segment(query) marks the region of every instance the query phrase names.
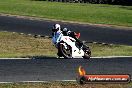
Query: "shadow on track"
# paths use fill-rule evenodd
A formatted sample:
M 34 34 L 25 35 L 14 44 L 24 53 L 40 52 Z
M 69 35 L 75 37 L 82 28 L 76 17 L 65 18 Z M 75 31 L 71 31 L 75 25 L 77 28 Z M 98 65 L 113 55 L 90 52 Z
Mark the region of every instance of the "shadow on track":
M 67 59 L 68 60 L 73 59 L 71 60 L 75 59 L 79 59 L 88 60 L 90 59 L 78 58 L 68 58 L 70 59 L 66 58 L 62 58 L 64 57 L 60 58 L 47 56 L 33 56 L 28 58 L 35 59 L 64 59 L 62 60 Z

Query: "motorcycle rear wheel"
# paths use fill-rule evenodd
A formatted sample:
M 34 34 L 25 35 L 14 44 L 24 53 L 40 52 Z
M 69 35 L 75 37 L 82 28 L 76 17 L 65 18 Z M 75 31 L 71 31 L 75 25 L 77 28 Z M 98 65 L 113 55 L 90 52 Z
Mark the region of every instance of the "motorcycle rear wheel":
M 83 58 L 86 59 L 90 59 L 91 55 L 91 51 L 90 48 L 84 45 L 83 51 L 84 49 L 84 54 Z

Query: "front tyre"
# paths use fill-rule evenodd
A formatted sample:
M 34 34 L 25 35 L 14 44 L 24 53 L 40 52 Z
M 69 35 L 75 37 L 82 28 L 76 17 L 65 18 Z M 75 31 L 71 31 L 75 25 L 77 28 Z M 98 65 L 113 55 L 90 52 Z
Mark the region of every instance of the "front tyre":
M 64 46 L 64 43 L 63 43 L 59 45 L 59 49 L 61 53 L 64 58 L 72 58 L 72 50 L 70 46 L 65 43 L 66 46 Z

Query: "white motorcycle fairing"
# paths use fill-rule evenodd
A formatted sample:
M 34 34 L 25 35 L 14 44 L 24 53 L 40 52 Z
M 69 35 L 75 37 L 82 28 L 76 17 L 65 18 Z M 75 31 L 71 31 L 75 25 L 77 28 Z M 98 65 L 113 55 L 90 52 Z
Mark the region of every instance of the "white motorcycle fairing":
M 65 43 L 70 46 L 72 47 L 72 58 L 82 58 L 84 55 L 84 51 L 81 49 L 79 50 L 76 45 L 76 40 L 74 38 L 67 36 L 62 36 L 61 40 L 59 40 L 65 42 L 63 44 Z M 65 46 L 66 45 L 64 45 L 64 46 Z

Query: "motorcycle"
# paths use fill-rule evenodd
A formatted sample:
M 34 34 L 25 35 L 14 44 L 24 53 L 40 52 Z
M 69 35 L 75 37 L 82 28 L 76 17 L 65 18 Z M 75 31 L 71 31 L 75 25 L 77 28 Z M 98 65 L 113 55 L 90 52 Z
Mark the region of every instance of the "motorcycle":
M 59 43 L 58 44 L 58 55 L 59 57 L 70 58 L 82 58 L 89 59 L 91 55 L 91 51 L 89 47 L 86 45 L 84 43 L 81 49 L 79 49 L 79 46 L 74 38 L 69 36 L 62 36 L 62 38 L 61 38 Z

